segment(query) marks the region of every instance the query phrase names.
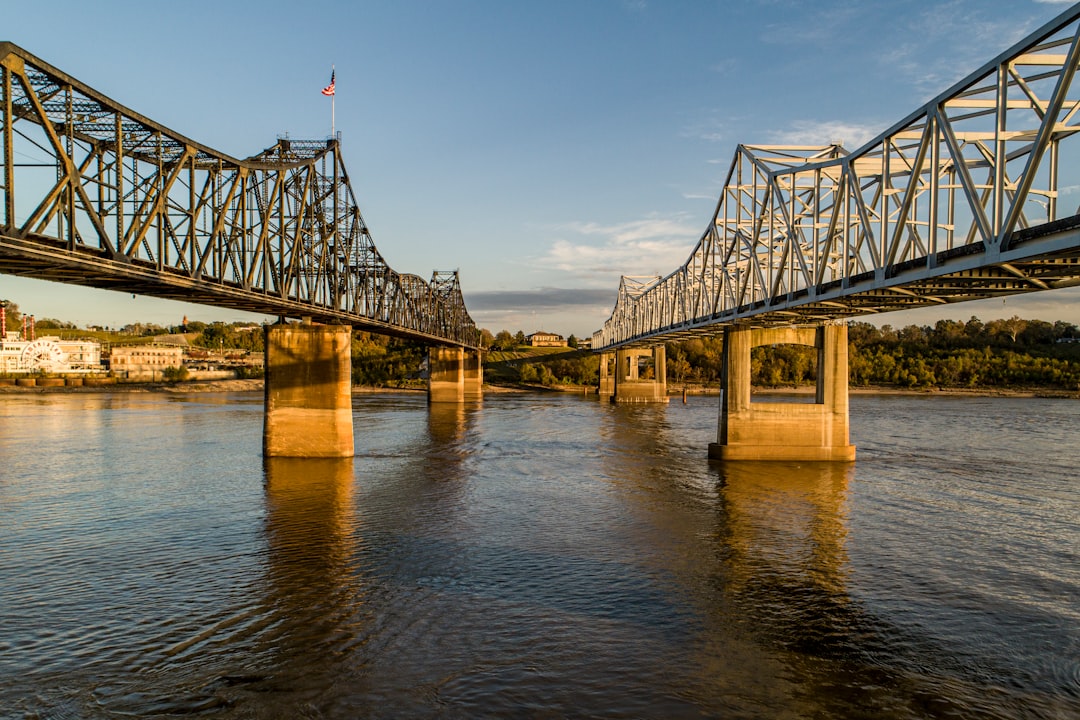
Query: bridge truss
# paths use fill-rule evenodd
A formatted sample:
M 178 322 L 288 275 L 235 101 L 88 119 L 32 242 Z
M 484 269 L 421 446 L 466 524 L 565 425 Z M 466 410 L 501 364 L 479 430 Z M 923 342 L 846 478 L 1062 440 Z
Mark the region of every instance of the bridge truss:
M 1063 287 L 1080 283 L 1080 196 L 1066 197 L 1080 185 L 1080 83 L 1073 83 L 1080 57 L 1080 7 L 1076 5 L 853 153 L 838 144 L 816 147 L 738 146 L 713 218 L 685 264 L 664 278 L 623 277 L 612 316 L 593 337 L 593 350 L 629 344 L 655 344 L 737 323 L 764 326 L 835 320 L 868 314 Z
M 436 272 L 430 281 L 391 270 L 376 248 L 353 194 L 336 138 L 323 141 L 278 140 L 271 148 L 241 161 L 190 140 L 122 106 L 11 43 L 0 43 L 0 133 L 2 137 L 2 226 L 0 230 L 0 272 L 281 316 L 305 317 L 428 342 L 475 347 L 480 337 L 463 301 L 457 272 Z

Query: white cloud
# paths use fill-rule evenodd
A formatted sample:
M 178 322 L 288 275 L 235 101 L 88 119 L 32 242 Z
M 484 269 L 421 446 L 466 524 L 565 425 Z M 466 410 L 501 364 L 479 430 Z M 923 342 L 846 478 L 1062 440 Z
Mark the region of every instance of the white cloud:
M 1032 29 L 1034 21 L 1018 22 L 1014 19 L 999 19 L 961 0 L 954 0 L 928 8 L 912 17 L 907 26 L 907 36 L 912 40 L 898 45 L 882 55 L 882 64 L 912 84 L 927 101 L 989 61 L 993 55 L 1025 37 Z
M 620 275 L 666 275 L 684 263 L 704 229 L 701 222 L 690 222 L 684 217 L 663 217 L 652 215 L 642 219 L 613 224 L 605 224 L 593 222 L 575 222 L 562 225 L 555 229 L 566 236 L 554 240 L 547 253 L 536 261 L 541 266 L 555 269 L 604 284 L 616 282 Z
M 738 59 L 734 57 L 729 57 L 721 60 L 713 64 L 710 68 L 711 71 L 721 76 L 730 77 L 734 76 L 740 66 Z
M 784 20 L 767 25 L 761 36 L 763 42 L 779 45 L 789 43 L 793 37 L 797 37 L 800 43 L 811 44 L 834 48 L 838 38 L 843 38 L 849 35 L 852 29 L 863 24 L 867 9 L 857 2 L 829 6 L 828 12 L 819 12 L 800 16 L 798 21 Z M 781 10 L 775 13 L 777 17 L 790 18 L 790 14 Z M 788 3 L 768 2 L 764 5 L 787 5 Z
M 823 145 L 839 141 L 849 150 L 855 150 L 886 129 L 884 125 L 868 125 L 839 121 L 815 121 L 803 120 L 794 122 L 790 128 L 770 133 L 770 143 L 791 145 Z
M 682 137 L 703 140 L 709 142 L 729 142 L 740 138 L 733 138 L 732 129 L 739 128 L 746 122 L 746 118 L 728 113 L 726 110 L 712 108 L 699 110 L 684 126 L 680 134 Z

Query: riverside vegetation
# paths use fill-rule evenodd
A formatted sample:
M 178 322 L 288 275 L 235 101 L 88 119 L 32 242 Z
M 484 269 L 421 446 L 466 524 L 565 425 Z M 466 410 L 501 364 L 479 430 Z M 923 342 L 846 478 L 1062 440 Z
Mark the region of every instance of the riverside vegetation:
M 974 316 L 966 322 L 943 320 L 932 326 L 909 325 L 900 329 L 855 321 L 849 324 L 849 376 L 852 387 L 871 386 L 905 389 L 993 389 L 1080 391 L 1080 330 L 1072 323 L 1022 319 L 1017 317 L 983 322 Z M 597 381 L 599 360 L 594 354 L 562 348 L 519 348 L 512 352 L 491 352 L 484 370 L 494 369 L 496 378 L 548 386 L 593 384 Z M 792 387 L 815 383 L 815 349 L 792 344 L 753 348 L 751 362 L 752 381 L 755 386 L 771 388 Z M 668 383 L 714 386 L 720 382 L 723 343 L 719 334 L 666 345 Z
M 879 327 L 863 322 L 849 323 L 849 375 L 851 386 L 909 389 L 992 389 L 1080 391 L 1080 329 L 1072 323 L 1013 318 L 984 322 L 973 316 L 967 321 L 942 320 L 931 326 Z M 485 350 L 485 379 L 492 384 L 544 387 L 596 385 L 599 373 L 599 356 L 577 348 L 577 339 L 571 334 L 568 347 L 536 348 L 526 346 L 524 332 L 481 330 L 481 345 Z M 262 352 L 264 334 L 250 323 L 192 322 L 173 327 L 136 323 L 117 330 L 76 328 L 73 324 L 47 318 L 36 322 L 39 333 L 89 338 L 112 344 L 150 342 L 164 334 L 184 334 L 190 345 L 212 349 Z M 428 348 L 421 343 L 354 330 L 352 345 L 353 384 L 380 387 L 423 387 L 422 371 Z M 769 388 L 804 386 L 815 382 L 815 350 L 806 346 L 782 345 L 753 348 L 751 369 L 753 385 Z M 676 385 L 716 386 L 721 378 L 722 342 L 720 333 L 666 345 L 668 383 Z M 21 315 L 16 304 L 8 301 L 8 327 L 17 327 Z
M 849 378 L 852 386 L 909 389 L 999 389 L 1080 392 L 1080 329 L 1072 323 L 1011 318 L 983 322 L 974 316 L 966 322 L 943 320 L 932 326 L 911 325 L 898 329 L 861 322 L 849 323 Z M 546 387 L 595 385 L 598 381 L 599 356 L 577 348 L 573 335 L 567 348 L 532 348 L 524 345 L 524 334 L 502 331 L 494 336 L 486 329 L 483 333 L 485 380 L 493 384 Z M 354 343 L 353 374 L 357 384 L 405 385 L 417 378 L 426 349 L 414 343 L 360 333 Z M 815 349 L 794 344 L 755 348 L 752 352 L 752 383 L 758 387 L 775 388 L 803 386 L 815 383 Z M 676 385 L 716 386 L 720 381 L 723 342 L 719 334 L 666 345 L 668 383 Z

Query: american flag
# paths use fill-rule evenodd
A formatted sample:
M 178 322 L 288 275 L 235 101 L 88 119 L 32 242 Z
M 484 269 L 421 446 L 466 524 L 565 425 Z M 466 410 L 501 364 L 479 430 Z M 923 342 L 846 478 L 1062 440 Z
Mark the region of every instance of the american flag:
M 332 71 L 330 84 L 321 91 L 322 95 L 331 96 L 335 95 L 335 72 L 333 69 Z

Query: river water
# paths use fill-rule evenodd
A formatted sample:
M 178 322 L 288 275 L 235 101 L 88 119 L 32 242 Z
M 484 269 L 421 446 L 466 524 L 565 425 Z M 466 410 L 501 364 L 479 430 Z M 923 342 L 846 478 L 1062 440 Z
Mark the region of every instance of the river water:
M 227 718 L 352 718 L 369 717 L 1080 718 L 1080 485 L 1077 478 L 1080 402 L 1059 400 L 853 396 L 851 433 L 860 453 L 855 465 L 709 464 L 705 448 L 715 437 L 717 398 L 694 397 L 665 406 L 619 406 L 571 395 L 488 395 L 479 406 L 430 406 L 418 395 L 358 395 L 354 400 L 357 456 L 345 461 L 261 459 L 262 394 L 52 394 L 0 396 L 0 718 L 222 717 Z

